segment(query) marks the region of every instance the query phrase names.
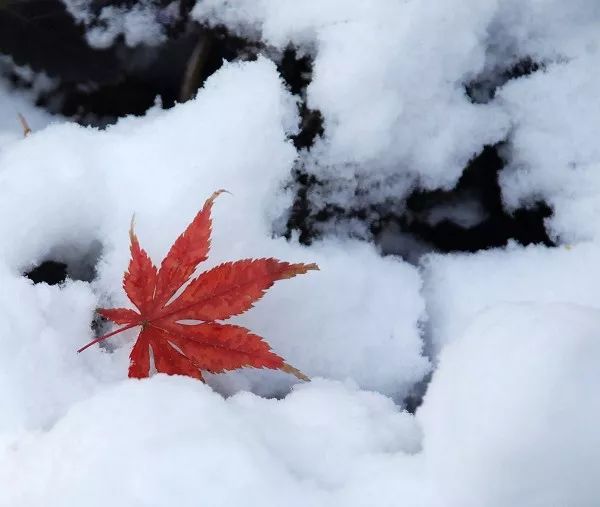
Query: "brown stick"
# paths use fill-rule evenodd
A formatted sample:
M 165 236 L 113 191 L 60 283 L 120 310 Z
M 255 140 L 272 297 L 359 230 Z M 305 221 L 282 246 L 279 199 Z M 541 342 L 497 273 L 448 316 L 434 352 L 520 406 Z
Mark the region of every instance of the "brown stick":
M 284 363 L 280 370 L 293 375 L 299 379 L 303 381 L 310 381 L 310 378 L 294 367 L 286 363 Z
M 18 113 L 18 117 L 20 121 L 22 128 L 23 132 L 23 136 L 26 137 L 32 133 L 32 131 L 25 117 L 20 113 Z

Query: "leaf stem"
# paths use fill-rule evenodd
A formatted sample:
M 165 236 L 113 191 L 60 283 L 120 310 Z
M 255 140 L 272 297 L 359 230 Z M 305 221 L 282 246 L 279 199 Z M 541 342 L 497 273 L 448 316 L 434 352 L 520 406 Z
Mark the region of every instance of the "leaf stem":
M 114 331 L 107 334 L 101 336 L 88 343 L 76 352 L 80 353 L 95 344 L 105 340 L 106 339 L 127 330 L 131 329 L 140 325 L 142 325 L 138 323 L 134 324 L 131 324 L 120 328 Z

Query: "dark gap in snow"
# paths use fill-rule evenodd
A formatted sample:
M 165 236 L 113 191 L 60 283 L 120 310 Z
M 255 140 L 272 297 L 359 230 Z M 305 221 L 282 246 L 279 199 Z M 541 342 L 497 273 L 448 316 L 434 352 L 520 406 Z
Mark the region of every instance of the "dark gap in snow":
M 288 215 L 285 237 L 290 238 L 296 234 L 301 244 L 308 245 L 326 235 L 334 228 L 339 226 L 338 233 L 359 239 L 372 240 L 374 235 L 370 232 L 371 226 L 384 214 L 392 210 L 398 213 L 398 203 L 388 200 L 384 202 L 372 202 L 371 192 L 377 194 L 383 186 L 394 186 L 394 178 L 385 178 L 381 181 L 362 181 L 359 177 L 336 180 L 318 179 L 315 175 L 305 172 L 300 165 L 292 173 L 292 183 L 288 186 L 296 193 L 294 201 Z M 343 205 L 336 194 L 339 190 L 346 197 L 347 206 Z M 329 196 L 334 198 L 329 202 Z M 321 204 L 315 205 L 315 200 Z
M 55 285 L 63 283 L 68 279 L 88 282 L 92 282 L 96 277 L 96 266 L 102 251 L 102 245 L 97 241 L 93 241 L 85 248 L 58 248 L 54 249 L 49 257 L 23 274 L 35 283 L 45 283 L 49 285 Z
M 494 99 L 497 91 L 500 88 L 509 81 L 520 77 L 527 76 L 544 69 L 545 67 L 543 63 L 537 62 L 530 57 L 525 57 L 518 60 L 511 66 L 507 68 L 489 70 L 484 72 L 476 78 L 465 85 L 465 90 L 467 95 L 473 103 L 482 104 L 487 103 Z
M 303 101 L 300 106 L 300 129 L 299 133 L 292 137 L 293 142 L 297 150 L 309 148 L 313 145 L 317 138 L 322 136 L 324 132 L 323 122 L 323 118 L 320 112 L 321 111 L 309 109 Z
M 105 334 L 109 333 L 112 327 L 112 323 L 107 319 L 95 313 L 91 323 L 90 328 L 92 329 L 94 338 L 97 338 Z M 98 346 L 103 349 L 107 351 L 111 352 L 115 349 L 110 340 L 99 342 Z
M 545 229 L 544 220 L 551 215 L 551 209 L 543 202 L 534 203 L 530 207 L 519 209 L 512 213 L 507 212 L 503 206 L 498 178 L 499 171 L 504 167 L 504 163 L 498 152 L 500 146 L 486 146 L 482 152 L 470 162 L 455 188 L 449 191 L 427 191 L 417 190 L 410 195 L 406 202 L 406 212 L 400 217 L 392 215 L 383 218 L 374 230 L 376 234 L 384 227 L 392 223 L 402 231 L 415 237 L 431 246 L 433 250 L 444 252 L 473 252 L 490 248 L 505 246 L 510 239 L 524 245 L 535 244 L 554 245 Z
M 255 46 L 243 39 L 229 34 L 226 30 L 220 28 L 210 29 L 191 24 L 185 31 L 155 47 L 142 46 L 128 49 L 120 39 L 116 42 L 119 72 L 119 77 L 107 83 L 63 83 L 57 92 L 62 95 L 60 113 L 85 124 L 103 125 L 114 122 L 120 117 L 131 114 L 142 115 L 154 105 L 157 97 L 162 107 L 168 108 L 194 97 L 207 78 L 219 69 L 225 61 L 255 59 L 258 51 Z
M 299 112 L 300 114 L 300 130 L 292 139 L 297 149 L 307 149 L 311 147 L 317 138 L 323 136 L 323 119 L 320 111 L 309 108 L 306 102 L 306 88 L 310 83 L 312 76 L 313 60 L 311 56 L 307 55 L 300 56 L 294 47 L 290 46 L 284 52 L 278 66 L 279 72 L 291 93 L 298 96 L 300 100 Z
M 403 400 L 395 400 L 397 404 L 403 407 L 408 412 L 414 415 L 422 403 L 426 392 L 432 377 L 432 372 L 430 372 L 425 378 L 413 386 L 408 395 Z
M 292 207 L 290 211 L 287 223 L 286 231 L 284 235 L 287 239 L 291 238 L 292 232 L 296 232 L 300 243 L 306 245 L 310 245 L 316 234 L 310 224 L 313 220 L 311 216 L 312 210 L 308 198 L 308 190 L 318 184 L 317 178 L 313 175 L 308 174 L 300 168 L 296 168 L 293 172 L 293 184 L 289 186 L 295 188 L 296 193 Z
M 210 27 L 200 26 L 193 24 L 187 29 L 193 38 L 193 44 L 190 51 L 186 50 L 185 68 L 178 79 L 179 83 L 178 87 L 179 91 L 178 101 L 183 102 L 195 96 L 198 89 L 204 84 L 205 80 L 222 67 L 224 61 L 251 61 L 256 59 L 262 48 L 261 44 L 243 38 L 231 33 L 224 26 Z M 174 104 L 168 103 L 169 108 Z
M 34 284 L 41 283 L 45 283 L 49 285 L 56 285 L 64 282 L 67 277 L 67 265 L 64 263 L 51 260 L 43 262 L 31 270 L 25 273 L 26 277 L 33 281 Z
M 312 59 L 307 55 L 300 56 L 297 51 L 293 46 L 289 46 L 284 52 L 278 65 L 278 69 L 282 77 L 287 84 L 292 94 L 299 95 L 304 91 L 310 82 L 312 77 Z
M 158 101 L 162 107 L 168 108 L 192 98 L 207 79 L 227 61 L 254 60 L 260 52 L 270 54 L 291 92 L 299 97 L 301 124 L 299 133 L 292 139 L 298 149 L 309 148 L 324 131 L 321 113 L 307 107 L 305 93 L 312 76 L 312 56 L 300 53 L 291 46 L 282 53 L 266 47 L 260 42 L 234 35 L 223 26 L 211 27 L 199 25 L 189 20 L 189 12 L 195 3 L 187 0 L 179 3 L 179 12 L 163 24 L 167 40 L 153 46 L 141 44 L 133 48 L 128 47 L 123 36 L 119 34 L 109 48 L 99 49 L 90 47 L 86 39 L 86 29 L 72 18 L 60 0 L 34 0 L 23 2 L 9 0 L 4 8 L 0 8 L 0 53 L 11 57 L 16 65 L 27 65 L 32 72 L 15 69 L 6 76 L 15 87 L 35 90 L 38 106 L 85 125 L 104 127 L 127 115 L 142 115 Z M 104 1 L 89 3 L 92 26 L 101 26 L 104 22 L 100 14 L 102 8 L 127 6 L 129 2 Z M 41 72 L 53 80 L 41 88 L 37 78 Z M 170 8 L 158 1 L 155 5 L 157 13 Z
M 76 84 L 65 84 L 59 90 L 62 97 L 59 113 L 81 124 L 99 127 L 103 127 L 114 122 L 125 111 L 124 115 L 143 115 L 154 103 L 156 95 L 155 90 L 142 81 L 129 76 L 117 82 L 98 87 L 94 86 L 84 88 Z
M 288 218 L 286 238 L 296 233 L 301 243 L 309 244 L 341 224 L 337 230 L 348 235 L 375 242 L 384 255 L 398 255 L 412 263 L 418 263 L 421 256 L 430 252 L 471 252 L 504 246 L 511 240 L 524 245 L 533 244 L 554 245 L 546 232 L 544 222 L 551 214 L 551 209 L 543 202 L 534 203 L 528 207 L 509 212 L 503 206 L 498 174 L 505 165 L 499 153 L 501 145 L 487 146 L 467 165 L 457 185 L 451 190 L 415 190 L 404 200 L 369 203 L 369 186 L 358 184 L 354 190 L 354 204 L 346 207 L 326 202 L 316 210 L 312 204 L 311 195 L 325 195 L 324 188 L 335 185 L 330 182 L 321 181 L 299 168 L 294 173 L 293 187 L 296 192 L 296 197 Z M 353 182 L 337 183 L 349 185 Z
M 60 0 L 6 0 L 0 3 L 0 53 L 10 55 L 18 65 L 27 65 L 36 71 L 43 71 L 53 77 L 59 77 L 67 81 L 104 81 L 112 78 L 116 70 L 117 61 L 114 49 L 93 49 L 86 42 L 83 28 L 75 22 Z
M 15 87 L 34 89 L 37 94 L 37 105 L 53 113 L 63 115 L 82 124 L 102 127 L 115 122 L 119 117 L 143 114 L 158 101 L 167 108 L 193 97 L 206 79 L 222 66 L 223 61 L 255 59 L 258 52 L 258 44 L 233 35 L 222 28 L 208 28 L 189 21 L 188 15 L 193 3 L 186 1 L 180 2 L 178 15 L 171 16 L 162 24 L 167 36 L 165 41 L 152 46 L 141 44 L 133 48 L 127 46 L 123 36 L 118 36 L 110 47 L 103 49 L 92 48 L 87 42 L 85 28 L 71 17 L 60 0 L 8 0 L 0 5 L 0 55 L 10 56 L 17 66 L 27 66 L 31 71 L 15 70 L 7 76 Z M 97 26 L 104 22 L 98 15 L 102 7 L 126 5 L 121 2 L 102 1 L 89 4 Z M 41 72 L 52 79 L 52 86 L 36 87 L 36 78 Z M 158 13 L 170 6 L 155 4 Z
M 337 202 L 328 202 L 327 194 L 334 188 L 349 187 L 344 189 L 355 196 L 359 201 L 364 200 L 360 196 L 361 191 L 354 178 L 352 182 L 346 180 L 340 181 L 319 180 L 315 175 L 305 172 L 300 163 L 292 174 L 292 181 L 289 186 L 296 194 L 291 208 L 288 215 L 285 237 L 289 239 L 296 233 L 300 243 L 308 245 L 326 235 L 327 224 L 346 221 L 354 221 L 361 224 L 370 224 L 378 214 L 378 205 L 358 205 L 349 201 L 349 206 L 345 207 Z M 346 230 L 347 235 L 361 239 L 372 239 L 363 234 Z M 318 200 L 324 203 L 317 207 L 312 203 L 312 197 L 322 192 Z

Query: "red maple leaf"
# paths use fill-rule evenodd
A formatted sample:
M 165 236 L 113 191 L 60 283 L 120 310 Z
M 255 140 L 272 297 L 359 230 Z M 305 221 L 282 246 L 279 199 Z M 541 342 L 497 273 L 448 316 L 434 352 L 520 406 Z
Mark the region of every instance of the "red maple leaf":
M 249 259 L 223 263 L 193 278 L 178 295 L 174 297 L 191 278 L 199 263 L 207 259 L 210 246 L 211 211 L 214 200 L 222 191 L 217 191 L 210 197 L 184 232 L 178 237 L 158 269 L 140 245 L 132 225 L 130 230 L 131 258 L 123 279 L 123 288 L 137 310 L 125 308 L 98 309 L 98 314 L 123 327 L 93 340 L 77 352 L 81 352 L 92 345 L 124 331 L 139 326 L 141 330 L 130 354 L 129 378 L 149 377 L 151 354 L 157 372 L 184 375 L 203 380 L 201 370 L 216 373 L 244 367 L 279 369 L 295 375 L 304 380 L 308 379 L 300 371 L 285 363 L 281 357 L 274 353 L 263 339 L 240 326 L 215 322 L 246 312 L 276 281 L 319 269 L 316 264 L 292 264 L 271 258 Z M 188 321 L 202 321 L 191 325 Z

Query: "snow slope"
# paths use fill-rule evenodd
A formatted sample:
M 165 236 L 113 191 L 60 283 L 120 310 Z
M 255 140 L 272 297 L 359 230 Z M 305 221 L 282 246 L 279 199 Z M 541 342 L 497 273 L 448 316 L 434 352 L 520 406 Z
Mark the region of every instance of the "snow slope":
M 524 505 L 529 506 L 566 505 L 589 506 L 597 504 L 600 488 L 595 478 L 600 456 L 600 434 L 597 429 L 600 418 L 600 402 L 595 393 L 600 362 L 600 343 L 598 339 L 599 311 L 588 307 L 566 304 L 520 304 L 497 305 L 477 316 L 459 340 L 447 347 L 440 356 L 440 363 L 418 416 L 424 434 L 423 451 L 430 475 L 443 505 L 478 506 Z
M 48 430 L 5 434 L 1 441 L 0 481 L 11 486 L 0 492 L 1 505 L 39 506 L 112 505 L 125 506 L 206 505 L 307 505 L 392 506 L 400 504 L 436 506 L 593 505 L 600 493 L 595 468 L 600 458 L 600 402 L 595 394 L 600 375 L 599 311 L 575 305 L 533 304 L 529 305 L 501 305 L 480 315 L 461 338 L 445 349 L 423 405 L 415 417 L 399 410 L 387 397 L 358 389 L 351 384 L 318 379 L 300 386 L 283 400 L 265 399 L 246 392 L 224 399 L 208 387 L 189 379 L 160 376 L 144 381 L 119 381 L 74 406 Z

